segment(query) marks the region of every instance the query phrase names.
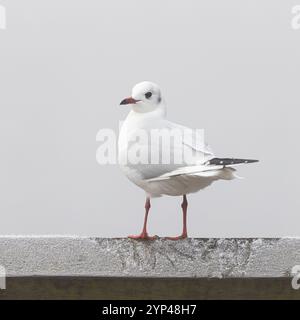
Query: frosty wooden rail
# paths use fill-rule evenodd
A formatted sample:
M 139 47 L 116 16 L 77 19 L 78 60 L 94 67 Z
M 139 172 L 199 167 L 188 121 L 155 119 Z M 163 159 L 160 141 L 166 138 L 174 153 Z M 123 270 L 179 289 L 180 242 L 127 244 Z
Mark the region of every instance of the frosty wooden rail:
M 294 238 L 262 239 L 258 238 L 244 239 L 208 239 L 192 238 L 180 241 L 160 239 L 151 242 L 130 240 L 125 238 L 102 238 L 47 236 L 1 236 L 0 241 L 0 263 L 6 270 L 6 290 L 0 290 L 0 299 L 70 299 L 74 298 L 85 299 L 231 299 L 239 298 L 277 299 L 300 299 L 300 290 L 293 289 L 291 284 L 293 267 L 300 264 L 300 239 Z

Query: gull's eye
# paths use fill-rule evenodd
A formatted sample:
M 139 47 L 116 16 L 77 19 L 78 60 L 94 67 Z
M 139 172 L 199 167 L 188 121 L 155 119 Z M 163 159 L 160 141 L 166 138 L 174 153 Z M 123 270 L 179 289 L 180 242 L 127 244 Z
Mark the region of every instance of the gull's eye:
M 147 92 L 145 95 L 146 98 L 149 99 L 151 98 L 152 94 L 152 92 Z

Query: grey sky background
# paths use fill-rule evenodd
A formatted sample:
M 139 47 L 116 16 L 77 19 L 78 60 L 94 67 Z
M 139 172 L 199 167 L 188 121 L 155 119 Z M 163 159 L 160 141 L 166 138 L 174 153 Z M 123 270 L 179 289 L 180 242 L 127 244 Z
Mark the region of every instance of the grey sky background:
M 124 1 L 72 0 L 0 0 L 7 10 L 7 30 L 0 30 L 0 211 L 1 215 L 0 234 L 72 234 L 98 236 L 124 236 L 140 231 L 144 214 L 144 192 L 127 180 L 117 166 L 100 166 L 96 161 L 96 151 L 99 145 L 95 138 L 99 128 L 118 128 L 118 122 L 126 117 L 129 109 L 118 106 L 121 99 L 129 95 L 134 84 L 143 80 L 149 80 L 158 83 L 167 102 L 169 119 L 194 128 L 204 128 L 207 140 L 217 155 L 260 159 L 260 163 L 239 168 L 239 174 L 247 179 L 221 182 L 189 197 L 189 236 L 207 237 L 294 236 L 300 235 L 299 165 L 299 118 L 300 30 L 291 29 L 291 8 L 300 1 L 277 0 L 159 1 L 128 0 Z M 162 236 L 180 234 L 182 218 L 179 198 L 165 197 L 153 200 L 149 221 L 149 233 Z

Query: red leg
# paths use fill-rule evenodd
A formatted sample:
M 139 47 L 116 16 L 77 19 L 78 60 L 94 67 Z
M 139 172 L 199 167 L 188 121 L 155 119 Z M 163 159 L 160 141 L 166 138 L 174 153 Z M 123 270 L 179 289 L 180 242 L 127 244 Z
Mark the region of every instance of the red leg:
M 176 240 L 183 239 L 187 238 L 187 210 L 188 204 L 186 195 L 183 195 L 183 201 L 181 205 L 183 214 L 183 230 L 181 235 L 176 237 L 167 237 L 167 239 L 172 240 Z
M 153 236 L 153 237 L 148 236 L 147 229 L 147 224 L 148 214 L 151 206 L 150 202 L 150 198 L 148 197 L 146 198 L 145 207 L 145 214 L 143 227 L 142 231 L 140 235 L 129 235 L 128 238 L 135 239 L 150 240 L 154 240 L 158 238 L 157 236 Z

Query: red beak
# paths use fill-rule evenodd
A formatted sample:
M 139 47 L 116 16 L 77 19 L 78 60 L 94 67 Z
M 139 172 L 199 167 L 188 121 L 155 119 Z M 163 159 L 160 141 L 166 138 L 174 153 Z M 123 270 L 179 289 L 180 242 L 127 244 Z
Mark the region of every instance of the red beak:
M 130 97 L 128 98 L 126 98 L 120 102 L 120 105 L 134 104 L 138 102 L 139 101 L 141 100 L 135 100 L 134 98 Z

